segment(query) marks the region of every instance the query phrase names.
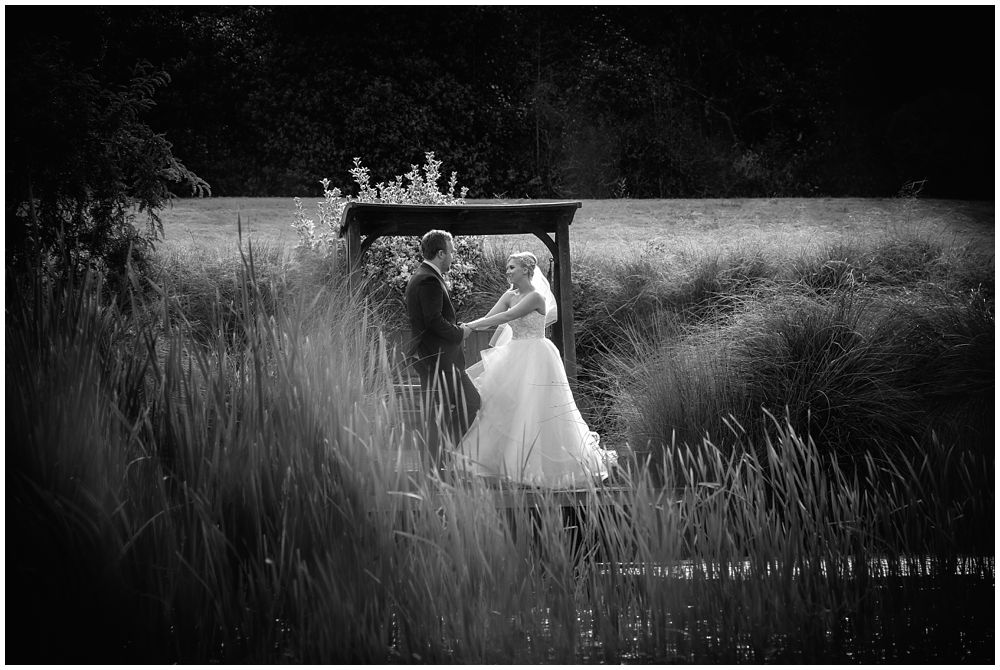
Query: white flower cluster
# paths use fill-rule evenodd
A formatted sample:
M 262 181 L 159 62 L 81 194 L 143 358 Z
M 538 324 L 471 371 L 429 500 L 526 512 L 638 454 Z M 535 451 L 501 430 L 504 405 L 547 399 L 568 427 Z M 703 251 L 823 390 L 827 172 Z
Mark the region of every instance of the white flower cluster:
M 338 188 L 330 188 L 328 179 L 321 180 L 324 190 L 324 200 L 317 203 L 318 223 L 306 215 L 300 198 L 294 199 L 296 209 L 292 226 L 298 234 L 298 248 L 326 255 L 337 254 L 341 221 L 344 209 L 349 202 L 408 204 L 463 204 L 468 189 L 463 187 L 456 197 L 457 173 L 451 172 L 446 191 L 438 191 L 441 161 L 435 160 L 433 152 L 427 152 L 424 167 L 412 165 L 409 173 L 397 177 L 391 182 L 382 182 L 371 187 L 369 169 L 361 165 L 360 158 L 355 158 L 353 168 L 349 171 L 359 188 L 358 196 L 344 196 Z M 421 261 L 418 237 L 382 237 L 369 248 L 364 269 L 368 277 L 385 283 L 402 295 L 409 275 Z M 457 258 L 446 278 L 453 302 L 460 306 L 473 289 L 473 280 L 483 256 L 483 238 L 479 236 L 463 236 L 454 238 Z

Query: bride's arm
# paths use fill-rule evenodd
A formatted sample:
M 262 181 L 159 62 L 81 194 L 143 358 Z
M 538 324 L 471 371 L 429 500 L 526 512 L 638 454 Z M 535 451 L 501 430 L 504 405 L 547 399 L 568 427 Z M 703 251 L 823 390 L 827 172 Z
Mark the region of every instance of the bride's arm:
M 510 301 L 512 297 L 512 291 L 506 291 L 501 296 L 493 307 L 487 314 L 480 318 L 480 320 L 484 318 L 490 317 L 498 313 L 500 313 L 508 309 Z
M 484 329 L 512 321 L 540 308 L 544 309 L 544 300 L 540 294 L 534 292 L 526 297 L 513 307 L 501 310 L 503 297 L 486 316 L 467 323 L 467 325 L 474 330 Z

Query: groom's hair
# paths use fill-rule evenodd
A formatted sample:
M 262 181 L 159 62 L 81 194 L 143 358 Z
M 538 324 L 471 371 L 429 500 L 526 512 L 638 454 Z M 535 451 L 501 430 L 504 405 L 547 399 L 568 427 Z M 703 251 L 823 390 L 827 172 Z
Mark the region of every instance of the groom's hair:
M 452 240 L 452 235 L 446 231 L 438 230 L 431 230 L 422 237 L 420 244 L 420 249 L 424 259 L 429 260 L 433 259 L 439 251 L 447 251 L 447 242 Z

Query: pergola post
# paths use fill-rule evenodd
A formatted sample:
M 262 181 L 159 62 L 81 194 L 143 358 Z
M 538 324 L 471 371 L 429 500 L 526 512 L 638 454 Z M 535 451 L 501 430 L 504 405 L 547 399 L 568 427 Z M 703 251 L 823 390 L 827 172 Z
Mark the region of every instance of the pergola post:
M 576 367 L 574 321 L 572 301 L 571 258 L 569 240 L 569 222 L 564 220 L 557 223 L 556 240 L 557 254 L 555 272 L 559 292 L 556 296 L 559 317 L 556 325 L 558 329 L 565 370 L 568 378 L 572 380 L 576 379 Z
M 362 250 L 361 245 L 360 224 L 356 221 L 352 221 L 344 228 L 342 228 L 342 234 L 345 238 L 346 244 L 346 258 L 348 274 L 353 280 L 353 276 L 356 270 L 361 267 Z

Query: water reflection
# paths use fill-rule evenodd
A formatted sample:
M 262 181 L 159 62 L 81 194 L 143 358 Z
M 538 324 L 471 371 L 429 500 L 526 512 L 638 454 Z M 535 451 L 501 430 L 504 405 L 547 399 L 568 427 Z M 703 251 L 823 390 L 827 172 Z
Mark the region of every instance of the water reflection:
M 604 575 L 615 573 L 626 576 L 687 579 L 702 578 L 732 578 L 791 573 L 795 577 L 800 576 L 806 568 L 821 576 L 840 575 L 863 575 L 876 578 L 893 577 L 925 577 L 949 575 L 993 579 L 995 562 L 994 557 L 961 557 L 944 560 L 930 556 L 904 556 L 892 558 L 870 558 L 860 561 L 851 557 L 838 558 L 833 566 L 830 561 L 818 560 L 806 566 L 798 564 L 790 566 L 780 561 L 768 561 L 764 562 L 747 560 L 723 563 L 683 560 L 670 565 L 652 565 L 644 563 L 601 563 L 597 565 L 598 573 Z
M 944 561 L 933 557 L 907 556 L 836 560 L 832 566 L 819 561 L 790 569 L 772 562 L 736 561 L 725 565 L 686 561 L 671 565 L 597 563 L 576 582 L 575 610 L 540 606 L 537 599 L 520 611 L 493 612 L 488 624 L 496 633 L 497 649 L 487 655 L 491 662 L 518 662 L 505 642 L 516 629 L 523 661 L 562 663 L 822 664 L 994 663 L 994 557 L 967 557 Z M 444 660 L 467 662 L 468 647 L 457 640 L 441 639 L 439 650 Z M 393 612 L 392 645 L 400 662 L 427 662 L 426 656 L 398 653 L 402 629 Z M 441 630 L 459 632 L 442 612 Z
M 686 561 L 671 565 L 600 564 L 597 578 L 620 580 L 621 586 L 656 596 L 646 598 L 649 609 L 624 613 L 613 621 L 601 610 L 586 606 L 579 610 L 580 662 L 791 663 L 994 663 L 994 557 L 967 557 L 944 561 L 931 557 L 908 556 L 899 558 L 841 559 L 831 566 L 821 561 L 792 567 L 741 561 L 723 565 Z M 798 590 L 777 589 L 790 575 L 800 586 Z

